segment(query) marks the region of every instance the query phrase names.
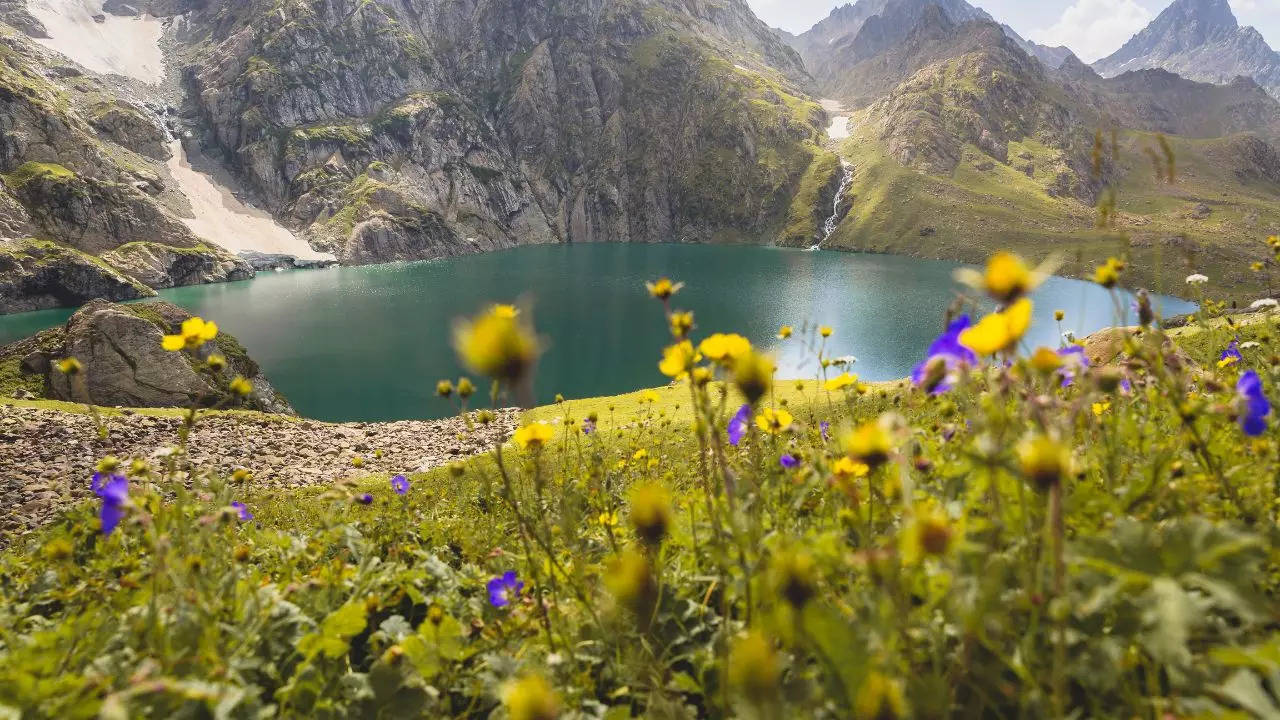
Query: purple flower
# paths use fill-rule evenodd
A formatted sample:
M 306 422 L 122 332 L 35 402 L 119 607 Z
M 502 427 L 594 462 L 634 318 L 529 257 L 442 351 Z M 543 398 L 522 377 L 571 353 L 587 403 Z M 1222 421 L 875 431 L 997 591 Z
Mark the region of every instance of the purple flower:
M 391 485 L 396 494 L 401 495 L 406 495 L 410 488 L 410 484 L 407 478 L 403 475 L 396 475 L 391 480 Z
M 1271 414 L 1271 405 L 1264 392 L 1261 380 L 1256 371 L 1250 370 L 1242 374 L 1237 384 L 1237 392 L 1241 408 L 1239 420 L 1242 429 L 1246 435 L 1254 437 L 1261 435 L 1267 428 L 1266 418 Z
M 128 480 L 124 475 L 116 474 L 105 476 L 101 473 L 95 473 L 91 480 L 91 490 L 101 498 L 103 503 L 100 512 L 100 521 L 104 536 L 109 536 L 117 526 L 124 514 L 124 505 L 128 496 Z
M 254 516 L 250 512 L 244 503 L 237 501 L 231 503 L 231 506 L 237 510 L 237 516 L 240 521 L 245 522 L 252 520 Z
M 824 442 L 829 440 L 829 436 L 830 422 L 824 420 L 820 422 L 820 433 Z
M 1082 345 L 1071 344 L 1058 350 L 1057 354 L 1063 359 L 1063 366 L 1058 370 L 1062 377 L 1062 388 L 1071 387 L 1080 371 L 1091 367 Z
M 517 597 L 524 587 L 524 582 L 518 581 L 516 571 L 508 571 L 502 575 L 494 578 L 489 581 L 487 586 L 490 603 L 496 608 L 501 608 L 509 605 L 511 601 Z
M 730 420 L 727 429 L 729 441 L 731 445 L 736 446 L 740 443 L 748 428 L 752 415 L 750 404 L 744 404 Z
M 589 435 L 595 432 L 596 428 L 596 422 L 589 418 L 583 421 L 582 430 L 583 434 Z
M 790 469 L 797 467 L 801 462 L 793 455 L 789 454 L 785 454 L 780 457 L 779 463 L 783 468 Z
M 1221 354 L 1218 363 L 1219 367 L 1227 367 L 1242 362 L 1243 358 L 1240 352 L 1238 340 L 1233 340 Z
M 374 502 L 374 498 L 370 493 L 366 493 L 361 495 L 357 496 L 356 500 L 360 503 L 364 505 L 370 505 Z
M 943 334 L 938 337 L 930 347 L 925 361 L 918 365 L 912 373 L 912 383 L 927 390 L 930 394 L 937 395 L 947 392 L 954 386 L 954 371 L 961 365 L 977 365 L 977 357 L 974 352 L 960 343 L 959 338 L 962 332 L 969 328 L 973 323 L 968 315 L 962 315 L 950 324 Z

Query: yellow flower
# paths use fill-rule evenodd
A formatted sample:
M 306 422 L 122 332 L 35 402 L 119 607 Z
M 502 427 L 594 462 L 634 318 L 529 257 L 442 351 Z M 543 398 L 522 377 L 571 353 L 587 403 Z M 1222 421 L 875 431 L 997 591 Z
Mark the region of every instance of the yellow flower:
M 454 328 L 454 346 L 463 364 L 474 372 L 500 380 L 515 381 L 523 377 L 532 366 L 538 353 L 538 344 L 531 331 L 515 318 L 497 310 L 496 307 L 471 321 L 459 321 Z
M 1061 322 L 1065 317 L 1065 312 L 1062 310 L 1055 310 L 1054 317 L 1056 321 Z
M 509 720 L 554 720 L 560 715 L 560 703 L 558 697 L 544 678 L 539 675 L 529 675 L 510 683 L 505 688 L 503 694 L 503 702 L 506 707 Z
M 553 438 L 554 430 L 549 424 L 542 422 L 535 422 L 520 428 L 514 433 L 514 440 L 521 449 L 539 449 Z
M 869 474 L 870 470 L 869 466 L 863 463 L 857 462 L 847 457 L 841 457 L 836 461 L 832 467 L 832 471 L 838 480 L 846 480 L 863 477 Z
M 1029 329 L 1033 307 L 1033 302 L 1025 297 L 1003 311 L 988 315 L 977 325 L 962 332 L 959 339 L 961 343 L 979 355 L 992 355 L 1014 349 L 1019 341 Z
M 852 459 L 873 468 L 878 466 L 887 461 L 892 450 L 892 437 L 881 421 L 871 421 L 863 424 L 845 437 L 845 449 L 848 456 Z
M 506 319 L 515 319 L 521 311 L 513 305 L 505 304 L 494 304 L 491 309 L 492 314 L 498 317 Z
M 641 460 L 647 457 L 648 453 L 647 449 L 642 448 L 635 451 L 632 457 L 635 460 Z
M 165 335 L 162 340 L 162 348 L 168 351 L 179 351 L 187 348 L 194 349 L 216 338 L 218 331 L 217 325 L 212 322 L 207 322 L 198 317 L 191 317 L 183 322 L 178 335 Z
M 858 720 L 896 720 L 907 716 L 907 709 L 902 687 L 900 683 L 890 679 L 878 672 L 873 671 L 866 678 L 857 695 L 854 706 L 854 717 Z
M 668 278 L 664 277 L 655 282 L 646 282 L 646 288 L 652 297 L 662 300 L 667 300 L 682 289 L 684 285 L 683 283 L 674 283 Z
M 782 340 L 789 339 L 793 334 L 793 330 L 792 326 L 786 325 L 782 325 L 777 335 L 778 339 Z
M 1111 408 L 1111 402 L 1094 402 L 1091 408 L 1095 417 L 1100 417 Z
M 673 312 L 669 318 L 670 329 L 673 337 L 677 339 L 682 339 L 686 337 L 693 327 L 694 321 L 694 316 L 692 312 Z
M 1265 266 L 1263 262 L 1255 262 L 1250 265 L 1252 272 L 1259 272 L 1263 270 Z
M 1050 436 L 1038 434 L 1029 437 L 1020 444 L 1018 451 L 1022 471 L 1039 489 L 1046 490 L 1058 484 L 1071 471 L 1071 456 L 1069 448 Z
M 713 376 L 711 369 L 704 367 L 696 367 L 691 374 L 691 378 L 696 385 L 703 386 L 709 383 Z
M 772 583 L 777 592 L 796 608 L 802 608 L 817 593 L 817 569 L 812 556 L 802 550 L 788 550 L 777 553 L 770 565 Z
M 665 348 L 663 357 L 658 366 L 663 374 L 673 378 L 683 378 L 693 366 L 695 355 L 694 347 L 690 341 L 686 340 Z
M 756 418 L 757 426 L 764 432 L 775 435 L 785 431 L 793 425 L 793 417 L 786 409 L 779 409 L 765 408 Z
M 984 273 L 977 278 L 972 278 L 967 272 L 959 275 L 961 279 L 974 286 L 984 290 L 994 299 L 1002 303 L 1010 303 L 1020 298 L 1037 288 L 1046 279 L 1046 272 L 1030 269 L 1019 256 L 1008 252 L 998 252 L 990 257 Z
M 76 375 L 83 371 L 83 367 L 79 360 L 73 357 L 68 357 L 58 361 L 56 365 L 59 372 L 66 375 Z
M 1094 277 L 1094 281 L 1098 284 L 1108 289 L 1113 288 L 1119 283 L 1120 275 L 1125 266 L 1123 262 L 1113 256 L 1107 260 L 1105 264 L 1096 269 Z
M 221 372 L 225 367 L 227 362 L 224 356 L 220 354 L 212 353 L 206 359 L 206 364 L 209 369 L 215 372 Z
M 858 376 L 850 374 L 846 372 L 835 378 L 828 380 L 825 384 L 825 389 L 829 391 L 837 391 L 858 385 Z
M 649 620 L 654 603 L 657 598 L 657 588 L 649 558 L 643 553 L 630 549 L 611 559 L 607 564 L 604 579 L 605 585 L 621 605 L 628 607 L 646 624 Z
M 252 384 L 248 380 L 241 376 L 237 376 L 229 383 L 229 389 L 236 395 L 243 397 L 247 396 L 252 393 L 253 388 Z
M 639 538 L 648 545 L 659 545 L 666 536 L 670 526 L 672 513 L 670 495 L 663 486 L 656 484 L 638 486 L 631 494 L 629 519 Z
M 781 673 L 780 664 L 772 644 L 762 633 L 754 631 L 736 640 L 729 654 L 729 678 L 732 685 L 740 689 L 748 698 L 757 703 L 766 701 L 776 693 Z
M 661 399 L 659 395 L 656 391 L 650 389 L 644 391 L 641 395 L 641 401 L 646 403 L 655 404 Z
M 1041 373 L 1048 374 L 1053 372 L 1062 367 L 1063 362 L 1061 357 L 1053 350 L 1044 346 L 1038 348 L 1032 356 L 1030 360 L 1032 367 Z
M 436 393 L 439 397 L 446 398 L 451 397 L 455 390 L 453 383 L 449 380 L 446 379 L 438 381 L 436 388 Z
M 618 524 L 618 516 L 616 512 L 606 511 L 600 514 L 597 518 L 598 522 L 603 526 L 608 527 L 616 527 Z
M 832 336 L 833 332 L 833 328 L 829 326 L 820 326 L 819 330 L 819 334 L 824 338 L 828 338 Z
M 717 333 L 703 340 L 699 346 L 699 351 L 708 358 L 716 362 L 725 363 L 742 356 L 751 351 L 751 342 L 739 334 L 727 334 Z
M 456 390 L 459 396 L 464 399 L 468 398 L 475 393 L 476 389 L 474 385 L 470 379 L 466 377 L 461 377 L 458 382 Z
M 956 533 L 950 518 L 936 502 L 928 501 L 917 504 L 910 519 L 905 525 L 901 538 L 903 560 L 909 564 L 917 563 L 926 556 L 941 556 L 946 554 L 953 546 Z
M 754 404 L 770 390 L 776 369 L 773 359 L 765 355 L 751 351 L 738 358 L 734 364 L 733 375 L 734 383 L 750 404 Z

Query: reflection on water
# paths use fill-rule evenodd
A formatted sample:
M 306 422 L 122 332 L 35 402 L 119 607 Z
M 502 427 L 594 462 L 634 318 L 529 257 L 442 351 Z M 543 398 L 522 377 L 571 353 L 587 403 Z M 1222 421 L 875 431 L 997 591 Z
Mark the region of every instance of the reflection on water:
M 218 323 L 241 340 L 272 381 L 303 415 L 326 420 L 379 420 L 444 416 L 452 410 L 433 395 L 436 379 L 461 374 L 448 343 L 452 318 L 477 311 L 489 302 L 525 299 L 533 306 L 535 324 L 548 343 L 534 384 L 539 400 L 548 402 L 558 392 L 570 398 L 615 394 L 666 382 L 655 366 L 669 337 L 658 303 L 647 296 L 642 282 L 666 275 L 687 283 L 674 305 L 696 312 L 698 337 L 714 331 L 739 332 L 778 354 L 783 377 L 811 377 L 816 368 L 797 342 L 782 343 L 775 338 L 779 325 L 825 324 L 836 328 L 827 354 L 859 358 L 854 370 L 867 380 L 891 380 L 907 375 L 941 328 L 943 313 L 958 291 L 951 277 L 955 264 L 890 256 L 796 251 L 762 247 L 606 244 L 541 246 L 433 262 L 265 274 L 252 281 L 166 290 L 161 296 Z M 1083 335 L 1114 323 L 1115 308 L 1107 291 L 1086 282 L 1053 278 L 1036 295 L 1037 313 L 1028 344 L 1059 344 L 1054 309 L 1067 311 L 1063 329 Z M 69 310 L 0 317 L 0 343 L 64 321 Z M 1177 299 L 1160 299 L 1164 314 L 1188 313 L 1194 307 Z

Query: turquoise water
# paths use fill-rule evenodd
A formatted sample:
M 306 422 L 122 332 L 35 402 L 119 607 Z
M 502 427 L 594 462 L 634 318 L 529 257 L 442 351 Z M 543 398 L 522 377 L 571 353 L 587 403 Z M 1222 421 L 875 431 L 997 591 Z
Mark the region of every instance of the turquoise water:
M 824 324 L 836 328 L 829 354 L 857 356 L 854 371 L 869 381 L 906 377 L 941 327 L 943 313 L 958 291 L 951 263 L 887 256 L 730 246 L 600 244 L 540 246 L 431 262 L 263 274 L 251 281 L 163 290 L 162 297 L 221 325 L 241 340 L 269 377 L 303 415 L 323 420 L 364 421 L 440 417 L 452 413 L 447 403 L 434 397 L 435 380 L 461 374 L 448 341 L 452 320 L 495 302 L 529 301 L 537 330 L 548 341 L 534 384 L 537 399 L 546 403 L 559 392 L 570 398 L 617 394 L 666 382 L 655 366 L 669 337 L 658 303 L 647 296 L 642 282 L 665 275 L 688 283 L 675 305 L 696 312 L 700 336 L 713 331 L 739 332 L 778 354 L 782 377 L 812 377 L 816 367 L 795 341 L 784 344 L 774 338 L 780 325 Z M 1028 344 L 1059 344 L 1054 309 L 1067 311 L 1063 329 L 1083 335 L 1115 323 L 1115 307 L 1107 292 L 1090 283 L 1054 277 L 1036 293 L 1036 319 Z M 69 309 L 0 317 L 0 344 L 64 322 Z M 1163 315 L 1193 311 L 1190 303 L 1161 297 Z

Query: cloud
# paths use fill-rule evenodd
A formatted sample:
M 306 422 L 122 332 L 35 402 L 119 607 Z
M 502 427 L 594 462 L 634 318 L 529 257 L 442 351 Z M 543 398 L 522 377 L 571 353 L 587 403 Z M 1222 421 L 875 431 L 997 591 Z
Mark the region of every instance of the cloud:
M 1037 42 L 1053 46 L 1064 45 L 1070 48 L 1084 61 L 1093 62 L 1114 52 L 1151 21 L 1153 17 L 1150 12 L 1132 0 L 1075 0 L 1063 13 L 1054 25 L 1031 33 L 1031 38 Z

